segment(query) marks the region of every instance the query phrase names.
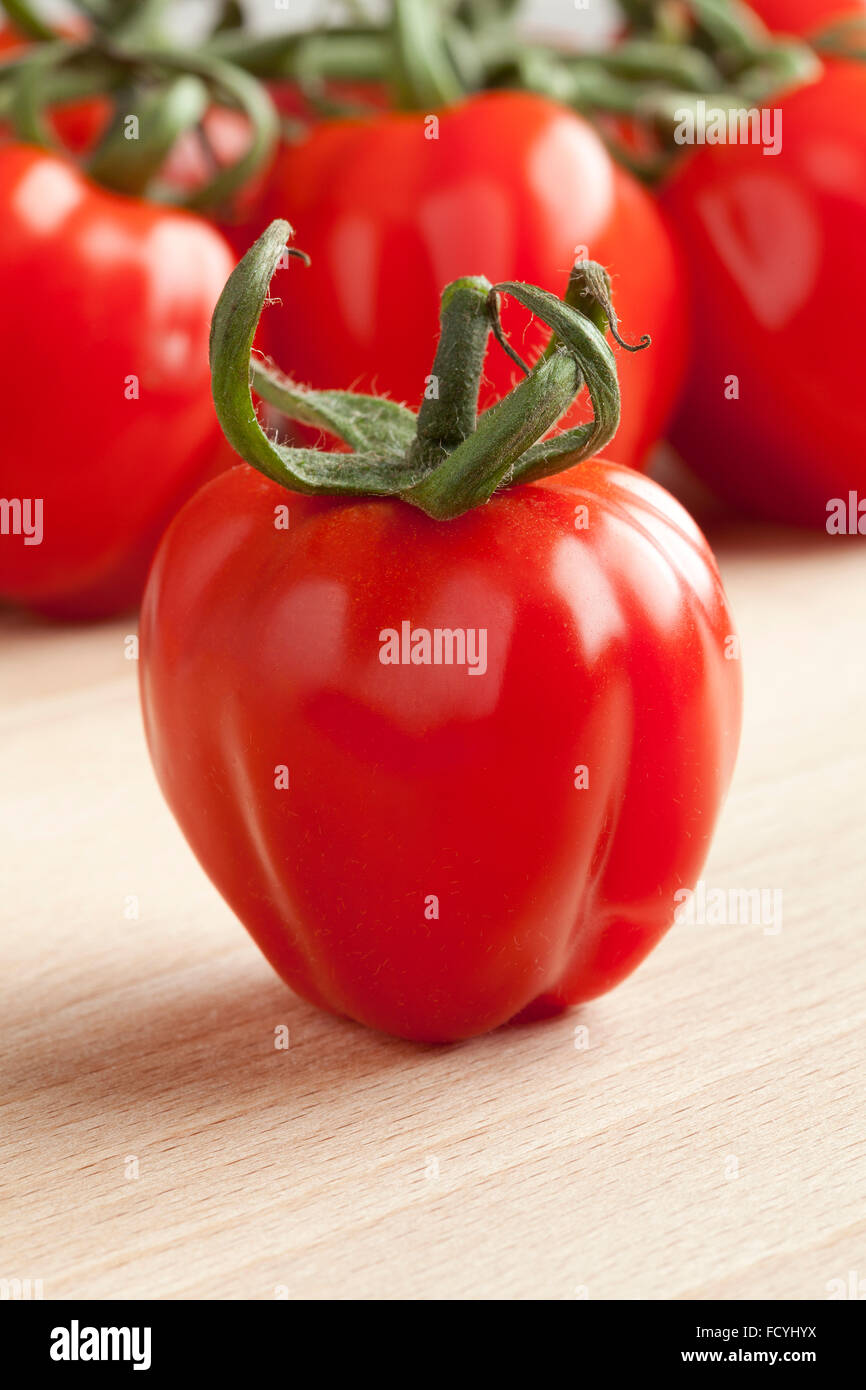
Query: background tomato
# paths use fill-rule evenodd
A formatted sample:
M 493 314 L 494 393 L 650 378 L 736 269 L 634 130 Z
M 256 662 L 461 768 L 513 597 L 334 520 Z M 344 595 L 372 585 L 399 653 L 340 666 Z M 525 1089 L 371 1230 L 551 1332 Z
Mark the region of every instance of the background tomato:
M 563 294 L 577 248 L 609 268 L 624 336 L 633 341 L 647 331 L 653 338 L 653 349 L 640 355 L 618 354 L 624 413 L 613 451 L 619 460 L 638 466 L 664 427 L 681 375 L 684 341 L 680 275 L 669 233 L 652 199 L 632 177 L 615 166 L 591 126 L 565 109 L 532 94 L 501 92 L 474 98 L 433 118 L 405 113 L 321 123 L 303 140 L 283 146 L 257 218 L 243 235 L 248 246 L 274 217 L 287 216 L 297 231 L 296 243 L 313 256 L 310 270 L 291 266 L 274 285 L 275 303 L 264 314 L 259 344 L 288 372 L 315 386 L 373 388 L 416 407 L 422 398 L 437 339 L 439 297 L 444 284 L 468 272 L 497 280 L 519 279 Z M 489 356 L 482 407 L 505 393 L 519 372 L 501 351 Z M 519 307 L 507 305 L 503 322 L 519 352 L 530 354 L 543 339 Z M 564 423 L 585 417 L 579 406 Z
M 671 438 L 693 469 L 724 497 L 762 516 L 823 527 L 828 500 L 866 489 L 866 418 L 863 411 L 863 325 L 866 320 L 866 280 L 863 273 L 863 248 L 866 243 L 866 67 L 834 63 L 820 81 L 783 99 L 782 153 L 766 156 L 757 144 L 705 146 L 685 161 L 662 196 L 678 234 L 691 275 L 694 348 Z M 729 399 L 731 378 L 736 379 L 738 398 Z
M 0 343 L 0 395 L 3 423 L 0 492 L 5 499 L 43 499 L 44 535 L 41 544 L 27 545 L 21 535 L 0 536 L 0 596 L 59 615 L 96 616 L 124 610 L 138 599 L 154 545 L 174 509 L 228 455 L 212 405 L 207 351 L 210 315 L 234 259 L 219 232 L 196 217 L 100 191 L 65 161 L 22 145 L 0 147 L 0 293 L 5 321 Z
M 827 27 L 830 23 L 849 16 L 866 15 L 866 0 L 748 0 L 749 5 L 773 32 L 810 35 Z

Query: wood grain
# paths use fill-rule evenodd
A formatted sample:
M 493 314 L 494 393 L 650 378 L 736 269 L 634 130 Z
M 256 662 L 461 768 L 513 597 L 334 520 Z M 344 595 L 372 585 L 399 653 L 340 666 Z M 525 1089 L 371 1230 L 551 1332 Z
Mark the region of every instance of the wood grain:
M 123 657 L 130 622 L 66 631 L 8 615 L 0 621 L 2 648 L 0 843 L 4 847 L 0 1277 L 42 1279 L 45 1297 L 380 1298 L 827 1298 L 829 1281 L 866 1276 L 863 1124 L 864 1002 L 863 809 L 866 790 L 866 679 L 864 551 L 857 541 L 721 525 L 713 534 L 744 641 L 747 714 L 741 763 L 705 876 L 708 886 L 783 890 L 783 930 L 773 936 L 758 926 L 678 926 L 630 982 L 580 1013 L 449 1048 L 418 1048 L 316 1013 L 281 985 L 198 868 L 159 796 L 142 742 L 134 662 Z M 291 1030 L 288 1051 L 273 1046 L 280 1024 Z

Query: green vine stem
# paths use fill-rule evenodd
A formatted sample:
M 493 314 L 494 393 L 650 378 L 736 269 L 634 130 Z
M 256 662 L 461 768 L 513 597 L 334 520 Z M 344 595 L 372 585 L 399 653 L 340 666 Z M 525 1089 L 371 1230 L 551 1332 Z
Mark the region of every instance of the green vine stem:
M 146 43 L 162 41 L 162 23 L 164 15 L 170 4 L 170 0 L 113 0 L 106 16 L 101 19 L 100 28 L 119 41 Z
M 180 135 L 200 123 L 208 105 L 207 86 L 199 79 L 190 75 L 178 75 L 157 91 L 139 91 L 133 85 L 118 92 L 113 120 L 88 165 L 88 173 L 99 183 L 118 192 L 133 194 L 153 188 L 160 170 Z M 134 112 L 145 137 L 132 140 L 127 138 L 127 112 Z
M 704 36 L 715 49 L 727 56 L 731 63 L 738 66 L 745 66 L 761 56 L 767 45 L 768 33 L 766 27 L 749 7 L 738 0 L 685 0 L 685 7 L 690 12 L 700 35 Z
M 434 110 L 459 100 L 467 89 L 483 84 L 486 67 L 468 31 L 432 0 L 393 0 L 388 25 L 352 24 L 309 32 L 257 37 L 240 30 L 214 33 L 205 45 L 205 52 L 232 62 L 263 79 L 296 81 L 312 98 L 320 94 L 329 82 L 376 83 L 389 87 L 395 104 L 409 109 Z
M 511 282 L 493 286 L 481 276 L 454 281 L 443 291 L 439 345 L 419 414 L 389 399 L 345 391 L 317 391 L 303 387 L 251 354 L 256 331 L 273 276 L 293 232 L 287 221 L 274 221 L 231 274 L 213 315 L 210 346 L 212 389 L 218 418 L 228 441 L 244 460 L 288 489 L 307 494 L 398 497 L 439 521 L 453 518 L 487 501 L 497 489 L 547 476 L 573 466 L 605 446 L 619 427 L 620 400 L 615 361 L 603 331 L 609 326 L 618 337 L 606 272 L 592 261 L 575 265 L 565 301 L 537 287 Z M 477 402 L 490 331 L 507 347 L 498 320 L 499 295 L 510 294 L 552 329 L 553 340 L 524 378 L 506 397 L 478 417 Z M 350 453 L 291 447 L 269 437 L 258 420 L 251 389 L 291 418 L 320 428 L 355 449 Z M 585 384 L 588 388 L 594 419 L 551 439 L 546 438 Z M 288 256 L 304 260 L 304 254 L 291 249 Z M 645 337 L 632 351 L 649 344 Z
M 0 59 L 0 119 L 10 120 L 16 96 L 16 86 L 27 67 L 48 51 L 54 56 L 46 61 L 39 78 L 43 86 L 43 100 L 40 106 L 58 105 L 90 96 L 97 92 L 109 93 L 124 85 L 128 75 L 118 68 L 110 69 L 105 59 L 87 46 L 83 39 L 73 44 L 71 39 L 62 37 L 35 18 L 32 28 L 17 18 L 12 26 L 25 37 L 35 40 L 36 45 Z M 22 13 L 18 0 L 0 0 L 0 4 L 8 15 Z
M 54 134 L 47 120 L 46 109 L 53 79 L 65 68 L 94 59 L 96 64 L 101 64 L 101 55 L 97 55 L 89 43 L 53 38 L 4 66 L 3 75 L 11 84 L 4 114 L 8 115 L 20 139 L 50 149 L 59 148 Z M 92 67 L 89 76 L 96 77 Z
M 26 0 L 2 0 L 2 8 L 5 12 L 13 29 L 25 38 L 41 41 L 53 40 L 57 36 Z
M 213 33 L 224 33 L 240 30 L 244 23 L 244 15 L 242 7 L 238 0 L 220 0 L 216 7 L 216 13 L 214 19 Z
M 544 94 L 594 119 L 620 162 L 651 181 L 662 176 L 676 150 L 677 113 L 700 99 L 728 111 L 763 104 L 790 88 L 813 81 L 821 71 L 813 49 L 805 42 L 772 35 L 743 0 L 621 0 L 629 24 L 625 35 L 607 51 L 575 52 L 526 38 L 517 25 L 511 0 L 393 0 L 384 22 L 352 23 L 307 34 L 278 35 L 261 40 L 236 30 L 213 36 L 209 49 L 264 77 L 294 79 L 322 109 L 340 110 L 327 96 L 327 83 L 347 80 L 388 85 L 400 105 L 432 111 L 473 90 L 515 86 Z M 655 145 L 644 160 L 623 145 L 609 117 L 630 116 L 654 137 Z M 849 41 L 847 56 L 856 56 L 857 39 Z
M 97 26 L 100 32 L 141 40 L 157 38 L 161 35 L 161 19 L 171 0 L 113 0 L 106 4 L 94 4 L 76 0 L 76 8 L 84 17 L 86 30 Z M 26 38 L 38 41 L 51 41 L 59 36 L 60 31 L 46 23 L 28 0 L 0 0 L 0 4 L 14 29 Z
M 202 52 L 232 63 L 261 78 L 273 80 L 291 80 L 319 85 L 331 81 L 386 82 L 393 60 L 393 48 L 384 30 L 348 27 L 341 29 L 253 37 L 244 30 L 216 31 L 204 44 Z
M 866 63 L 866 17 L 860 14 L 855 14 L 850 17 L 834 23 L 820 32 L 813 40 L 814 47 L 823 57 Z
M 245 186 L 270 157 L 278 141 L 280 130 L 279 114 L 265 87 L 243 70 L 212 55 L 199 55 L 186 52 L 164 52 L 158 49 L 137 51 L 134 59 L 145 66 L 151 64 L 170 73 L 199 77 L 206 84 L 214 96 L 225 98 L 246 116 L 250 126 L 250 139 L 247 149 L 235 163 L 218 171 L 204 186 L 180 200 L 183 206 L 195 210 L 218 207 L 229 202 L 234 194 Z
M 615 157 L 639 177 L 658 182 L 678 155 L 677 126 L 698 101 L 727 112 L 761 105 L 820 76 L 819 54 L 866 60 L 866 30 L 861 20 L 832 26 L 812 44 L 772 35 L 743 0 L 621 0 L 629 25 L 623 38 L 607 51 L 581 53 L 526 40 L 516 24 L 514 0 L 392 0 L 384 21 L 372 17 L 374 6 L 352 4 L 347 23 L 304 32 L 259 37 L 246 32 L 235 0 L 223 0 L 212 35 L 192 53 L 172 46 L 159 30 L 167 0 L 77 0 L 94 29 L 90 42 L 58 41 L 29 0 L 0 0 L 14 27 L 39 45 L 0 64 L 0 118 L 13 119 L 21 137 L 51 147 L 55 137 L 44 113 L 52 104 L 98 93 L 115 93 L 115 116 L 91 165 L 92 175 L 110 187 L 174 203 L 179 196 L 159 183 L 159 170 L 174 139 L 198 121 L 202 84 L 210 99 L 243 110 L 250 124 L 251 142 L 234 166 L 217 168 L 206 186 L 183 197 L 184 205 L 198 209 L 223 207 L 268 159 L 279 132 L 279 117 L 260 79 L 294 81 L 315 110 L 332 116 L 369 114 L 362 97 L 340 91 L 340 84 L 388 86 L 398 104 L 428 112 L 452 104 L 468 91 L 514 86 L 539 92 L 576 109 L 593 120 Z M 646 138 L 636 150 L 622 139 L 622 116 L 639 125 Z M 125 117 L 138 114 L 142 136 L 134 143 L 126 139 Z
M 702 53 L 711 58 L 715 69 L 725 80 L 723 85 L 730 90 L 729 100 L 736 94 L 756 98 L 770 98 L 789 84 L 813 79 L 816 67 L 814 57 L 807 43 L 770 34 L 762 20 L 743 0 L 679 0 L 682 28 L 674 45 L 680 53 Z M 670 27 L 671 0 L 638 0 L 626 6 L 631 22 L 626 48 L 648 38 L 665 42 L 664 36 Z M 694 88 L 705 95 L 712 91 L 712 84 L 705 90 Z
M 456 102 L 464 94 L 445 42 L 440 8 L 426 0 L 392 0 L 393 18 L 392 24 L 397 80 L 397 89 L 404 107 L 429 111 Z
M 76 94 L 85 95 L 110 89 L 117 93 L 114 119 L 89 165 L 92 176 L 114 189 L 196 209 L 220 207 L 231 199 L 270 157 L 279 136 L 279 115 L 265 87 L 243 70 L 210 54 L 201 55 L 169 48 L 125 46 L 100 33 L 88 41 L 52 40 L 3 65 L 2 78 L 8 86 L 0 108 L 12 121 L 20 139 L 54 150 L 59 146 L 46 114 L 66 69 L 80 70 Z M 161 185 L 155 177 L 179 134 L 198 122 L 209 99 L 221 100 L 242 111 L 250 124 L 250 140 L 242 156 L 229 167 L 220 168 L 203 187 L 181 196 Z M 140 139 L 126 140 L 123 125 L 131 114 L 139 117 Z

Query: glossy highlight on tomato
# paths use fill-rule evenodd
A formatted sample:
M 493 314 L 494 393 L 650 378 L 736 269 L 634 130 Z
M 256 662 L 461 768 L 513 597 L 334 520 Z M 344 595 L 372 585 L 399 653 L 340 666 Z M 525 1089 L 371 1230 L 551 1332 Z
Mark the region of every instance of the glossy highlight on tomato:
M 733 625 L 714 560 L 693 520 L 661 487 L 632 470 L 594 460 L 555 480 L 516 488 L 453 520 L 439 523 L 400 500 L 304 498 L 241 464 L 195 494 L 166 532 L 148 582 L 141 620 L 141 692 L 148 743 L 163 793 L 203 867 L 284 981 L 311 1003 L 394 1034 L 428 1043 L 470 1037 L 513 1019 L 544 1016 L 604 993 L 636 968 L 673 922 L 677 892 L 698 879 L 734 765 L 740 725 L 741 681 Z M 385 664 L 381 654 L 406 623 L 415 633 L 462 632 L 476 655 L 484 632 L 484 662 Z

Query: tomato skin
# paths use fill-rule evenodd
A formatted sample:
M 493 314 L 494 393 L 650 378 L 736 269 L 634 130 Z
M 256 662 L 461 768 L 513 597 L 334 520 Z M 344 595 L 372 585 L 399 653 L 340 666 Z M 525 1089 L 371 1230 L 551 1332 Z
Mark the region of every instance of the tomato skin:
M 836 21 L 849 17 L 866 15 L 866 0 L 749 0 L 749 5 L 773 32 L 801 35 L 812 35 Z
M 516 1016 L 543 1016 L 605 992 L 633 970 L 672 923 L 677 890 L 695 884 L 737 754 L 741 699 L 739 661 L 725 659 L 725 640 L 734 630 L 714 561 L 695 523 L 659 485 L 627 468 L 593 460 L 566 478 L 514 490 L 453 521 L 437 523 L 399 501 L 301 499 L 241 464 L 198 492 L 166 531 L 148 581 L 141 619 L 141 690 L 148 743 L 163 793 L 201 864 L 283 979 L 308 1001 L 376 1028 L 419 1041 L 448 1041 L 484 1032 Z M 380 633 L 405 621 L 417 628 L 487 629 L 487 672 L 473 677 L 465 666 L 381 664 Z M 289 529 L 275 529 L 275 507 L 289 506 Z M 589 788 L 573 786 L 577 765 L 589 767 Z M 289 790 L 276 789 L 275 772 L 289 768 Z M 586 505 L 589 525 L 576 529 L 575 508 Z M 438 919 L 424 917 L 431 894 L 439 899 Z
M 5 598 L 61 617 L 95 617 L 123 611 L 139 599 L 146 570 L 161 531 L 179 505 L 228 455 L 212 405 L 207 354 L 210 312 L 235 261 L 218 232 L 198 218 L 98 190 L 65 161 L 24 145 L 0 148 L 0 293 L 5 311 L 0 356 L 4 422 L 0 493 L 5 498 L 42 498 L 44 519 L 43 543 L 27 546 L 22 535 L 0 536 L 0 593 Z M 126 399 L 127 378 L 138 378 L 139 399 Z
M 653 200 L 632 177 L 615 166 L 591 126 L 564 108 L 534 94 L 493 91 L 440 113 L 438 139 L 425 139 L 425 115 L 402 113 L 320 123 L 304 141 L 282 147 L 258 214 L 244 236 L 247 247 L 275 216 L 287 217 L 296 230 L 296 243 L 313 257 L 309 270 L 293 267 L 276 280 L 273 293 L 281 302 L 265 310 L 259 342 L 285 370 L 314 386 L 372 388 L 417 407 L 423 396 L 437 340 L 439 297 L 446 283 L 465 274 L 485 274 L 492 282 L 516 278 L 562 294 L 578 247 L 610 269 L 623 335 L 632 342 L 648 331 L 655 340 L 648 353 L 617 353 L 624 408 L 615 457 L 638 467 L 663 429 L 681 377 L 684 353 L 684 319 L 679 271 L 670 235 Z M 488 357 L 482 407 L 504 394 L 520 374 L 504 353 L 494 346 Z M 505 305 L 503 323 L 523 355 L 544 340 L 518 306 Z M 566 423 L 588 416 L 582 402 Z
M 829 66 L 820 81 L 782 100 L 782 152 L 765 157 L 757 145 L 704 146 L 686 161 L 662 196 L 686 254 L 692 282 L 694 349 L 671 438 L 692 468 L 720 494 L 742 509 L 765 518 L 821 527 L 826 524 L 828 501 L 866 490 L 866 422 L 862 407 L 862 329 L 866 316 L 866 285 L 861 268 L 866 239 L 866 70 L 849 63 Z M 739 378 L 739 400 L 725 399 L 725 382 L 731 375 Z

